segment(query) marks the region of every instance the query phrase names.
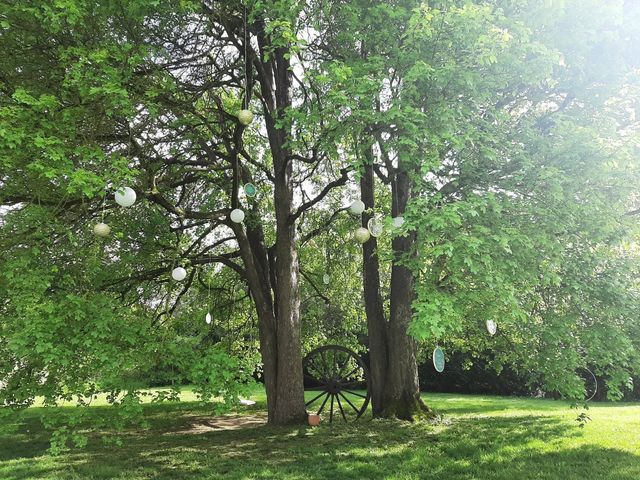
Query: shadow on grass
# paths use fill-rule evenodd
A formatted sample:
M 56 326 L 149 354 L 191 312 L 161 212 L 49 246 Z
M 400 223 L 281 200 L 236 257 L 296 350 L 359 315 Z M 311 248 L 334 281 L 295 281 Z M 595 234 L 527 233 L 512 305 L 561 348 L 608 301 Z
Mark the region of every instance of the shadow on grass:
M 13 442 L 3 439 L 0 443 L 1 458 L 10 462 L 0 469 L 3 478 L 25 479 L 30 478 L 120 478 L 197 479 L 201 478 L 256 479 L 405 479 L 433 478 L 452 479 L 606 479 L 637 480 L 640 476 L 640 458 L 625 452 L 593 445 L 571 446 L 571 440 L 581 437 L 581 431 L 556 418 L 540 416 L 519 416 L 458 419 L 450 425 L 410 424 L 388 421 L 363 421 L 349 425 L 325 425 L 317 429 L 253 426 L 238 430 L 218 431 L 187 435 L 178 432 L 179 428 L 200 417 L 201 411 L 174 421 L 157 419 L 150 430 L 126 435 L 124 447 L 106 447 L 94 439 L 86 449 L 72 452 L 59 457 L 41 456 L 47 447 L 44 435 L 26 436 Z M 152 415 L 161 414 L 161 409 L 152 409 Z

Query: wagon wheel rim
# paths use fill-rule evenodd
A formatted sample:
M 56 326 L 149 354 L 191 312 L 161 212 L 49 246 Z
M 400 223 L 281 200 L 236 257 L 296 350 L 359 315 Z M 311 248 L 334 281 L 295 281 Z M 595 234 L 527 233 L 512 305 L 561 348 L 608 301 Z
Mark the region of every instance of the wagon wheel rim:
M 351 417 L 355 420 L 361 417 L 367 409 L 370 400 L 369 381 L 369 372 L 367 366 L 361 357 L 355 352 L 345 347 L 338 345 L 327 345 L 313 350 L 303 359 L 303 368 L 305 379 L 305 385 L 310 383 L 314 386 L 304 388 L 308 392 L 314 392 L 306 403 L 307 409 L 319 415 L 324 413 L 328 415 L 329 423 L 335 419 L 347 422 Z M 362 405 L 356 405 L 362 399 Z M 357 391 L 364 388 L 364 393 Z

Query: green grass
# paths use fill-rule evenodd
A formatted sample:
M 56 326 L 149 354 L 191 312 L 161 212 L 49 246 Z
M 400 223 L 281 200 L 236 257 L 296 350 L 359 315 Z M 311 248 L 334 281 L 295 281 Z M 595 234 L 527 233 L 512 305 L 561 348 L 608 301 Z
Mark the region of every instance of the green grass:
M 166 405 L 145 405 L 145 415 L 150 424 L 149 429 L 123 433 L 123 446 L 105 446 L 98 437 L 92 439 L 87 447 L 51 457 L 47 452 L 47 435 L 38 422 L 38 408 L 30 409 L 17 432 L 0 436 L 0 479 L 264 479 L 499 479 L 510 480 L 533 479 L 621 479 L 640 480 L 640 404 L 593 404 L 589 413 L 593 420 L 582 429 L 576 425 L 576 412 L 565 403 L 557 401 L 462 395 L 428 394 L 424 399 L 442 414 L 444 420 L 436 424 L 423 423 L 413 425 L 401 422 L 362 419 L 354 424 L 325 424 L 317 428 L 295 427 L 286 428 L 251 425 L 236 430 L 214 430 L 210 427 L 221 419 L 210 416 L 210 409 L 195 402 Z M 243 418 L 263 415 L 264 395 L 257 392 L 258 406 L 242 410 Z M 108 407 L 91 407 L 98 414 L 105 414 Z

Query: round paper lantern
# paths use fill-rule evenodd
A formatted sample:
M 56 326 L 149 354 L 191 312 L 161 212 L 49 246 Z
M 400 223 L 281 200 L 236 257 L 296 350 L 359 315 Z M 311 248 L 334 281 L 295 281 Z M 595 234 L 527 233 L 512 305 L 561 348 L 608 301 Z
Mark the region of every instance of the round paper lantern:
M 210 313 L 208 312 L 205 317 L 205 321 L 207 324 L 211 324 L 212 321 L 212 317 Z
M 369 230 L 363 227 L 360 227 L 355 231 L 354 236 L 357 241 L 362 244 L 366 243 L 370 238 L 370 234 Z
M 363 213 L 365 209 L 365 203 L 358 199 L 352 202 L 349 207 L 350 212 L 355 215 L 359 215 Z
M 186 278 L 187 274 L 186 270 L 182 267 L 177 267 L 173 269 L 172 274 L 171 273 L 172 277 L 175 281 L 182 281 Z
M 255 197 L 257 191 L 256 187 L 252 184 L 250 183 L 246 183 L 243 188 L 245 193 L 247 197 Z
M 323 277 L 323 282 L 326 286 L 327 285 L 330 283 L 330 276 L 327 274 L 326 273 Z
M 493 336 L 496 334 L 497 330 L 497 323 L 493 320 L 487 320 L 486 323 L 486 328 L 490 335 Z
M 438 347 L 436 347 L 433 352 L 432 359 L 435 370 L 440 373 L 444 371 L 445 365 L 445 356 L 443 350 Z
M 404 217 L 400 216 L 396 217 L 395 216 L 392 220 L 392 223 L 395 228 L 401 228 L 405 222 Z
M 117 204 L 123 207 L 128 207 L 132 206 L 135 202 L 137 197 L 135 192 L 132 188 L 128 187 L 123 187 L 125 188 L 118 189 L 115 193 L 114 197 Z
M 108 237 L 110 233 L 110 227 L 106 224 L 101 222 L 94 225 L 93 230 L 94 234 L 99 237 Z
M 230 215 L 230 219 L 235 223 L 240 223 L 244 220 L 245 216 L 244 212 L 240 209 L 235 209 L 231 211 Z
M 249 110 L 240 110 L 237 116 L 238 119 L 241 124 L 246 126 L 252 123 L 253 119 L 253 113 Z
M 368 221 L 367 225 L 368 229 L 372 236 L 377 237 L 378 237 L 382 234 L 384 229 L 382 220 L 379 219 L 375 217 L 373 217 Z

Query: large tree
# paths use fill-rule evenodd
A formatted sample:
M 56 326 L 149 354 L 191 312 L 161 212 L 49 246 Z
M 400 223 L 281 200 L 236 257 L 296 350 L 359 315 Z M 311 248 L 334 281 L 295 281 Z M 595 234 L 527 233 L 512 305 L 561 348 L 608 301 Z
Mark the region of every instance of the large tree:
M 100 290 L 119 294 L 125 303 L 134 303 L 156 312 L 152 328 L 161 328 L 202 272 L 219 263 L 234 272 L 247 284 L 258 318 L 262 372 L 267 393 L 269 422 L 278 423 L 302 422 L 305 418 L 301 359 L 298 243 L 325 231 L 314 222 L 307 229 L 306 213 L 347 181 L 351 167 L 334 142 L 337 120 L 317 104 L 323 86 L 303 69 L 315 66 L 314 52 L 301 51 L 302 32 L 310 33 L 313 19 L 302 12 L 306 4 L 290 1 L 264 2 L 69 2 L 3 2 L 2 9 L 2 144 L 3 167 L 1 204 L 11 209 L 4 229 L 8 256 L 40 245 L 58 273 L 41 295 L 83 283 L 79 278 L 66 287 L 61 279 L 79 259 L 59 254 L 71 235 L 79 252 L 96 244 L 90 228 L 105 215 L 116 234 L 104 247 L 101 268 L 84 278 Z M 48 373 L 47 361 L 31 363 L 29 355 L 14 351 L 3 363 L 4 377 L 16 366 L 31 371 L 32 380 Z M 134 188 L 141 202 L 130 211 L 114 210 L 110 195 L 125 184 Z M 180 264 L 190 272 L 182 285 L 171 281 L 168 274 Z M 2 307 L 6 316 L 22 315 L 15 299 L 6 297 Z M 242 108 L 254 111 L 257 120 L 248 127 L 235 116 Z M 234 208 L 242 208 L 247 216 L 242 224 L 231 222 L 229 215 Z M 240 196 L 243 184 L 252 182 L 259 190 L 255 197 Z
M 207 361 L 224 372 L 241 369 L 217 349 L 218 332 L 184 340 L 190 314 L 202 316 L 197 304 L 211 287 L 223 307 L 250 296 L 255 312 L 271 423 L 304 421 L 301 333 L 301 273 L 310 292 L 326 303 L 332 296 L 317 287 L 312 269 L 331 270 L 329 256 L 340 233 L 356 227 L 344 212 L 343 188 L 356 173 L 368 208 L 362 224 L 374 213 L 406 219 L 392 234 L 364 244 L 364 297 L 367 316 L 375 414 L 411 418 L 424 407 L 420 402 L 416 371 L 417 339 L 490 356 L 497 365 L 508 362 L 539 372 L 551 389 L 576 393 L 575 368 L 595 364 L 617 384 L 635 365 L 632 317 L 637 308 L 635 290 L 621 280 L 636 268 L 633 250 L 624 246 L 633 238 L 634 206 L 628 175 L 636 173 L 634 142 L 637 130 L 629 99 L 637 99 L 636 58 L 624 38 L 638 38 L 621 2 L 581 9 L 582 2 L 477 1 L 315 2 L 82 1 L 1 2 L 0 133 L 2 232 L 0 375 L 11 386 L 2 393 L 4 402 L 23 406 L 42 394 L 50 402 L 106 388 L 116 392 L 130 387 L 117 374 L 146 359 L 171 355 L 205 385 L 217 380 L 207 374 Z M 116 187 L 134 186 L 140 201 L 128 210 L 116 207 L 111 199 Z M 477 323 L 495 317 L 507 331 L 490 348 Z M 112 237 L 105 242 L 92 236 L 92 225 L 103 219 L 112 227 Z M 606 368 L 613 358 L 605 348 L 610 338 L 618 339 L 618 368 Z M 564 362 L 544 361 L 568 345 L 577 353 Z M 180 264 L 189 272 L 183 283 L 172 282 L 169 272 Z M 247 127 L 236 116 L 241 109 L 253 110 L 257 118 Z M 237 207 L 245 212 L 244 223 L 232 223 L 228 214 Z M 245 182 L 257 186 L 255 198 L 241 193 Z M 317 259 L 300 268 L 299 252 Z M 349 261 L 349 248 L 332 257 Z M 339 284 L 348 291 L 355 286 L 352 280 Z
M 415 343 L 408 333 L 423 341 L 438 342 L 475 353 L 487 348 L 499 369 L 506 361 L 527 364 L 533 378 L 549 390 L 579 398 L 582 391 L 576 369 L 590 366 L 611 378 L 611 391 L 616 393 L 629 376 L 628 365 L 637 363 L 628 326 L 638 305 L 632 280 L 607 293 L 611 308 L 601 308 L 603 284 L 592 277 L 575 275 L 568 265 L 589 265 L 606 279 L 624 277 L 633 265 L 624 254 L 612 265 L 611 254 L 635 237 L 635 219 L 625 218 L 637 172 L 632 144 L 638 132 L 629 98 L 637 88 L 637 48 L 627 40 L 636 36 L 634 22 L 638 12 L 623 2 L 604 6 L 596 2 L 560 2 L 541 6 L 536 2 L 396 2 L 347 2 L 337 5 L 327 17 L 330 51 L 345 77 L 343 87 L 351 92 L 346 111 L 360 157 L 360 188 L 367 208 L 362 225 L 379 213 L 405 219 L 402 228 L 391 228 L 392 241 L 372 239 L 363 245 L 364 295 L 369 328 L 374 414 L 411 418 L 424 409 L 419 396 Z M 508 318 L 518 317 L 511 334 L 525 327 L 532 343 L 515 341 L 521 348 L 506 347 L 500 340 L 492 346 L 479 336 L 478 317 L 510 325 Z M 588 326 L 615 315 L 618 319 L 617 366 L 607 361 Z M 575 339 L 580 331 L 576 351 L 557 362 L 546 361 Z M 565 291 L 556 266 L 565 264 L 565 280 L 579 296 Z M 381 275 L 379 259 L 391 260 L 391 275 Z M 537 343 L 545 346 L 535 360 L 526 350 Z M 547 309 L 545 325 L 535 329 L 543 304 Z M 471 340 L 458 338 L 457 332 L 475 332 Z M 552 321 L 561 310 L 562 326 Z M 547 327 L 560 337 L 551 342 Z

